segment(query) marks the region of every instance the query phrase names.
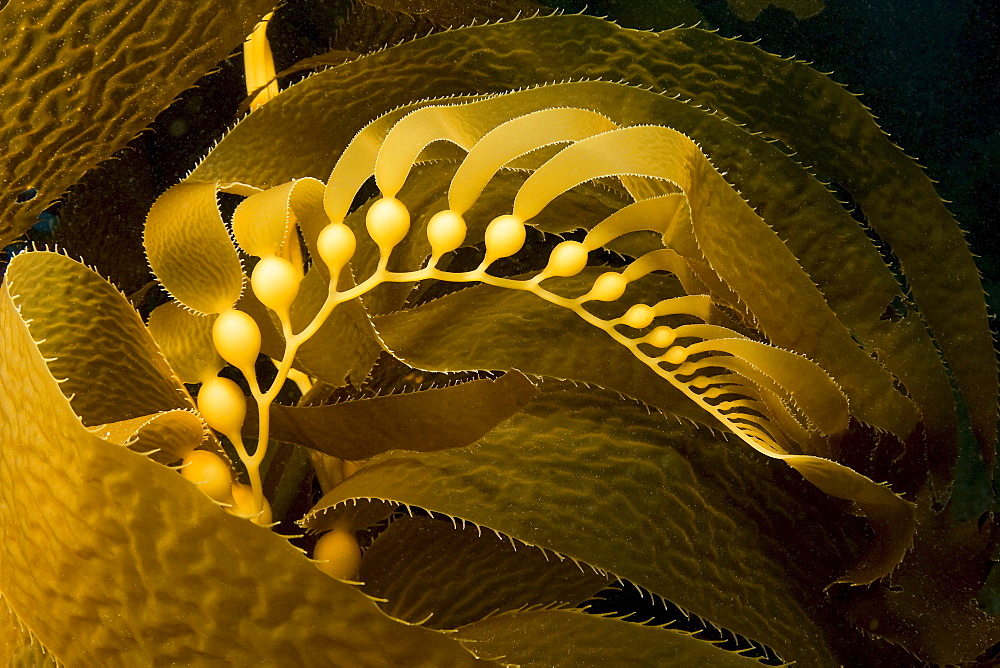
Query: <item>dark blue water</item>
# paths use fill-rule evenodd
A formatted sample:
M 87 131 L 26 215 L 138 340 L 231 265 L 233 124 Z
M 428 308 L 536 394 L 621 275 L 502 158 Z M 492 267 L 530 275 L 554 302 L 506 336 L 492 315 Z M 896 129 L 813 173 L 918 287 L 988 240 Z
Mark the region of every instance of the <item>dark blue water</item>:
M 791 12 L 771 6 L 752 22 L 739 21 L 725 0 L 600 0 L 585 3 L 577 0 L 547 0 L 545 4 L 607 17 L 624 26 L 658 30 L 676 26 L 678 16 L 686 16 L 691 4 L 701 12 L 706 24 L 727 36 L 759 41 L 761 47 L 773 53 L 804 59 L 860 95 L 895 142 L 923 165 L 966 232 L 981 269 L 994 315 L 1000 310 L 1000 192 L 1000 42 L 998 0 L 828 0 L 826 9 L 812 18 L 797 20 Z

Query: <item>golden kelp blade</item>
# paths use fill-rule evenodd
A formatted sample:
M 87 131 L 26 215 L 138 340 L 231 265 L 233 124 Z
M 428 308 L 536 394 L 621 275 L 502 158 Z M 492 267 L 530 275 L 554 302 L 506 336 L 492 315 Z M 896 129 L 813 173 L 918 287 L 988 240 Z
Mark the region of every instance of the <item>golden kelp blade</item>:
M 274 68 L 274 62 L 270 45 L 266 32 L 269 22 L 274 15 L 271 11 L 258 23 L 244 44 L 244 68 L 248 95 L 252 96 L 250 104 L 251 111 L 258 108 L 277 95 L 279 91 Z
M 395 517 L 387 528 L 366 550 L 359 574 L 365 593 L 385 601 L 381 607 L 394 617 L 412 621 L 427 620 L 424 625 L 437 629 L 454 629 L 498 613 L 517 610 L 529 606 L 573 606 L 591 599 L 613 582 L 611 575 L 580 566 L 571 559 L 529 546 L 479 526 L 442 517 L 416 517 Z
M 616 393 L 545 378 L 538 397 L 470 447 L 417 453 L 402 451 L 383 453 L 326 495 L 303 522 L 310 529 L 323 530 L 356 512 L 367 513 L 370 499 L 388 499 L 483 526 L 483 539 L 492 539 L 489 529 L 606 571 L 654 592 L 712 623 L 773 647 L 784 659 L 811 666 L 836 666 L 821 632 L 803 608 L 782 559 L 827 543 L 826 527 L 802 518 L 822 516 L 821 506 L 832 507 L 820 494 L 820 507 L 791 504 L 780 486 L 788 481 L 783 471 L 774 472 L 765 459 L 632 401 L 623 401 Z M 780 523 L 789 515 L 800 528 L 780 537 L 773 551 L 754 515 L 758 510 Z M 732 480 L 750 478 L 754 499 L 731 497 Z M 415 580 L 410 586 L 418 594 L 423 583 Z
M 510 371 L 497 380 L 481 379 L 446 387 L 370 398 L 314 407 L 288 407 L 275 404 L 271 408 L 271 439 L 295 443 L 350 461 L 365 460 L 379 453 L 405 446 L 407 450 L 424 451 L 468 446 L 530 401 L 538 393 L 531 381 L 518 371 Z M 258 417 L 252 411 L 243 428 L 245 436 L 255 437 Z M 439 428 L 444 423 L 448 429 Z
M 567 79 L 598 78 L 621 80 L 688 101 L 692 119 L 700 115 L 711 132 L 698 133 L 695 122 L 683 130 L 704 147 L 721 123 L 737 130 L 746 145 L 776 137 L 821 175 L 844 185 L 861 205 L 870 223 L 902 261 L 920 311 L 930 325 L 966 398 L 981 445 L 992 453 L 997 409 L 997 371 L 980 282 L 964 238 L 925 174 L 885 136 L 867 110 L 848 90 L 802 63 L 766 53 L 755 46 L 696 29 L 678 29 L 655 33 L 626 30 L 589 16 L 554 16 L 452 31 L 409 42 L 324 71 L 291 88 L 235 128 L 191 175 L 191 181 L 243 181 L 269 187 L 307 174 L 324 180 L 349 141 L 373 116 L 418 99 L 503 91 Z M 934 412 L 935 439 L 940 439 L 955 422 L 951 407 L 935 408 L 935 397 L 948 396 L 947 383 L 931 343 L 899 345 L 915 336 L 927 339 L 923 322 L 912 312 L 901 332 L 878 319 L 894 298 L 889 293 L 865 326 L 874 347 L 890 353 L 895 372 L 908 385 L 922 385 L 912 396 Z M 772 197 L 784 202 L 790 184 L 780 182 L 778 193 L 759 189 L 753 205 L 758 208 Z M 397 83 L 400 61 L 408 62 L 406 85 Z M 643 65 L 622 74 L 623 57 Z M 323 125 L 331 108 L 338 109 L 338 123 Z M 464 63 L 443 73 L 440 63 Z M 531 49 L 511 50 L 509 44 L 531 44 Z M 567 40 L 582 45 L 578 51 L 565 49 Z M 880 290 L 892 285 L 880 276 Z M 260 155 L 260 160 L 246 161 L 246 155 Z M 940 459 L 949 461 L 954 455 L 942 452 Z M 564 101 L 553 106 L 588 104 Z M 934 381 L 920 379 L 929 371 Z
M 59 379 L 61 392 L 70 398 L 73 409 L 86 426 L 113 423 L 176 408 L 189 409 L 195 406 L 183 385 L 168 366 L 138 314 L 116 288 L 94 271 L 70 258 L 51 251 L 21 253 L 12 260 L 5 277 L 13 300 L 46 361 L 49 372 Z
M 217 189 L 215 185 L 178 184 L 164 192 L 153 205 L 147 217 L 143 239 L 151 269 L 168 292 L 184 305 L 203 314 L 216 314 L 232 307 L 242 294 L 244 277 L 236 249 L 221 216 L 216 197 Z
M 550 666 L 566 662 L 570 665 L 709 666 L 716 668 L 757 668 L 761 665 L 757 660 L 724 650 L 683 632 L 584 614 L 571 610 L 531 610 L 495 616 L 460 628 L 457 636 L 471 648 L 487 657 L 503 656 L 505 661 L 518 661 L 522 665 Z M 566 639 L 567 644 L 551 641 L 555 638 Z
M 6 482 L 0 490 L 0 562 L 0 594 L 23 625 L 65 665 L 148 665 L 155 662 L 245 665 L 262 661 L 273 664 L 370 666 L 392 664 L 466 665 L 473 658 L 453 641 L 425 629 L 403 625 L 385 616 L 361 593 L 322 574 L 282 537 L 225 513 L 179 474 L 137 453 L 94 436 L 80 422 L 49 373 L 4 284 L 0 292 L 0 332 L 4 352 L 0 362 L 0 476 Z
M 271 0 L 198 0 L 182 3 L 141 0 L 125 3 L 108 0 L 11 0 L 0 9 L 4 37 L 0 47 L 0 105 L 4 110 L 0 127 L 0 145 L 5 153 L 0 161 L 0 248 L 35 223 L 38 214 L 89 170 L 121 148 L 179 94 L 230 53 L 250 32 L 258 19 L 273 8 Z M 29 202 L 17 203 L 17 196 L 33 187 L 38 192 Z

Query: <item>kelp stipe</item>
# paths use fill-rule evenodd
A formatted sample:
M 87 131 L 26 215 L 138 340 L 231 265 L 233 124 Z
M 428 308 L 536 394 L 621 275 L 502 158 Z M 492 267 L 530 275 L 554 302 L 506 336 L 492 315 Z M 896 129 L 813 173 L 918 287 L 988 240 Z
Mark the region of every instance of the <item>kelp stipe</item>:
M 957 431 L 940 345 L 984 447 L 992 447 L 997 370 L 977 357 L 990 342 L 980 310 L 943 310 L 933 297 L 947 289 L 963 305 L 980 289 L 967 251 L 927 181 L 887 140 L 855 98 L 805 66 L 696 29 L 639 34 L 587 17 L 546 17 L 451 31 L 401 44 L 311 76 L 254 110 L 149 211 L 145 235 L 149 263 L 172 298 L 143 324 L 121 295 L 90 269 L 54 252 L 25 253 L 11 264 L 0 306 L 5 345 L 2 420 L 20 446 L 4 445 L 5 559 L 0 590 L 19 623 L 64 663 L 198 661 L 458 665 L 470 661 L 550 665 L 558 660 L 725 665 L 752 661 L 684 633 L 578 612 L 614 578 L 628 581 L 791 662 L 833 666 L 872 656 L 944 662 L 971 660 L 998 638 L 997 621 L 971 606 L 996 539 L 990 530 L 955 526 L 931 504 L 949 485 Z M 897 320 L 884 320 L 885 304 L 906 299 L 875 248 L 824 185 L 768 138 L 776 138 L 851 191 L 911 272 L 934 258 L 950 268 L 946 286 L 932 274 L 914 282 L 914 307 Z M 325 494 L 301 525 L 322 534 L 310 559 L 264 525 L 287 518 L 288 478 L 267 489 L 264 460 L 290 463 L 306 450 Z M 921 586 L 937 592 L 943 560 L 956 564 L 960 593 L 921 601 Z M 284 379 L 294 374 L 306 393 L 301 406 L 274 403 Z M 833 105 L 847 121 L 819 133 L 815 110 Z M 228 222 L 219 211 L 218 192 L 243 197 Z M 358 192 L 371 177 L 381 194 L 352 212 Z M 432 76 L 432 62 L 464 62 L 451 80 Z M 907 246 L 907 219 L 936 233 Z M 277 381 L 258 378 L 260 353 L 276 362 Z M 773 92 L 772 116 L 750 103 L 762 88 Z M 809 102 L 780 91 L 796 81 L 816 92 Z M 570 34 L 586 42 L 586 58 L 560 49 Z M 402 62 L 414 77 L 406 87 L 392 87 Z M 618 73 L 619 56 L 645 65 Z M 68 571 L 78 586 L 70 593 L 58 589 Z M 536 53 L 506 50 L 510 43 L 533 44 Z M 59 622 L 74 614 L 76 638 Z M 194 401 L 183 384 L 202 384 Z

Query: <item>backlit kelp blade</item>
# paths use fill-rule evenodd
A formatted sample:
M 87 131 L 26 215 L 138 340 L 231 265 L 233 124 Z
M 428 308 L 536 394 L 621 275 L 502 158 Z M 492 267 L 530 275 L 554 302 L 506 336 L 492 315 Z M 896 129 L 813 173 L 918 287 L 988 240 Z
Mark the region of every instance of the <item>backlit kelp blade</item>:
M 396 511 L 388 526 L 367 549 L 360 573 L 365 593 L 383 600 L 381 607 L 392 616 L 406 620 L 424 620 L 423 625 L 437 629 L 455 629 L 498 613 L 516 611 L 526 607 L 576 606 L 595 597 L 613 582 L 612 578 L 555 553 L 530 546 L 477 525 L 445 516 L 406 515 L 404 511 Z
M 194 404 L 184 387 L 165 361 L 139 316 L 116 288 L 94 271 L 74 260 L 55 252 L 45 251 L 24 254 L 12 260 L 5 277 L 11 296 L 47 364 L 50 373 L 60 381 L 60 388 L 87 427 L 146 416 L 164 410 L 193 408 Z
M 388 618 L 363 594 L 322 574 L 284 538 L 226 513 L 177 473 L 139 453 L 99 438 L 81 423 L 46 366 L 11 297 L 7 281 L 0 294 L 0 325 L 4 349 L 0 362 L 3 393 L 0 403 L 0 431 L 5 434 L 0 455 L 2 478 L 19 482 L 3 485 L 0 524 L 5 540 L 0 590 L 17 619 L 39 643 L 65 664 L 133 664 L 159 661 L 244 663 L 262 660 L 310 665 L 428 662 L 433 665 L 464 665 L 473 659 L 460 645 L 434 632 L 401 624 Z M 26 264 L 46 254 L 29 254 L 17 260 Z M 59 318 L 57 311 L 35 317 Z
M 469 445 L 526 404 L 535 396 L 537 389 L 523 374 L 513 370 L 496 380 L 484 378 L 441 388 L 403 394 L 380 396 L 324 406 L 306 407 L 271 406 L 271 437 L 276 440 L 295 443 L 350 461 L 361 461 L 381 452 L 396 449 L 403 443 L 408 450 L 429 451 Z M 255 416 L 251 415 L 244 427 L 246 437 L 252 437 L 257 427 Z M 448 425 L 448 429 L 439 429 L 442 424 Z
M 934 333 L 966 398 L 986 458 L 995 440 L 997 376 L 979 279 L 962 234 L 919 167 L 883 134 L 861 102 L 842 87 L 803 64 L 768 54 L 752 46 L 692 28 L 650 33 L 624 30 L 588 16 L 540 18 L 438 34 L 326 70 L 288 91 L 232 131 L 190 177 L 197 182 L 244 180 L 264 188 L 306 175 L 325 180 L 342 150 L 368 119 L 414 99 L 447 95 L 496 92 L 558 80 L 593 77 L 623 80 L 679 97 L 698 121 L 693 125 L 677 125 L 703 146 L 711 144 L 721 121 L 712 111 L 746 126 L 739 144 L 765 144 L 750 133 L 779 139 L 821 175 L 843 185 L 863 208 L 870 224 L 901 260 L 921 313 Z M 954 460 L 953 409 L 939 401 L 944 380 L 929 341 L 918 343 L 924 328 L 913 311 L 897 324 L 879 319 L 901 295 L 890 276 L 881 268 L 861 311 L 845 305 L 866 323 L 862 332 L 908 386 L 928 416 L 933 448 L 943 449 L 942 460 Z M 769 201 L 781 202 L 788 193 L 783 180 L 770 183 L 783 194 L 768 193 L 767 184 L 746 188 L 752 175 L 745 173 L 739 189 L 756 208 Z M 827 238 L 809 254 L 797 252 L 806 268 L 839 246 Z M 467 50 L 478 54 L 474 65 L 441 73 L 438 63 L 460 61 Z M 340 124 L 323 126 L 322 120 L 331 104 L 342 111 Z M 624 74 L 617 69 L 623 53 L 644 66 Z M 245 156 L 281 154 L 281 160 L 261 161 L 248 170 Z M 717 167 L 728 174 L 727 151 L 711 150 Z M 892 190 L 871 188 L 885 174 L 891 174 Z M 562 48 L 567 39 L 585 41 L 579 52 Z M 397 63 L 406 61 L 408 80 L 400 86 Z M 838 119 L 826 132 L 817 131 L 817 124 L 830 117 Z M 858 258 L 870 269 L 877 259 L 868 251 Z M 531 50 L 510 50 L 509 44 L 532 44 Z M 819 204 L 832 212 L 830 194 Z M 766 108 L 756 104 L 762 94 L 770 99 Z M 702 123 L 713 129 L 698 132 Z
M 1000 639 L 1000 621 L 975 605 L 1000 537 L 990 517 L 957 525 L 946 508 L 962 426 L 975 433 L 988 463 L 995 443 L 997 372 L 978 277 L 960 231 L 920 169 L 887 139 L 855 96 L 805 65 L 693 27 L 646 34 L 583 16 L 554 16 L 440 31 L 445 3 L 430 3 L 435 33 L 343 62 L 273 96 L 270 58 L 249 58 L 247 79 L 269 90 L 182 182 L 160 194 L 145 222 L 146 256 L 169 300 L 145 320 L 97 273 L 55 251 L 26 252 L 12 260 L 0 296 L 0 457 L 1 592 L 14 617 L 0 623 L 13 655 L 34 635 L 51 656 L 72 663 L 289 661 L 300 665 L 467 664 L 477 652 L 505 663 L 745 662 L 698 637 L 580 613 L 615 587 L 662 597 L 736 644 L 804 665 L 861 665 L 875 656 L 887 664 L 967 662 Z M 404 2 L 386 12 L 385 35 L 407 34 Z M 355 11 L 358 51 L 383 28 Z M 103 215 L 102 198 L 81 198 L 87 221 Z M 267 56 L 262 26 L 247 49 Z M 24 85 L 42 91 L 42 74 Z

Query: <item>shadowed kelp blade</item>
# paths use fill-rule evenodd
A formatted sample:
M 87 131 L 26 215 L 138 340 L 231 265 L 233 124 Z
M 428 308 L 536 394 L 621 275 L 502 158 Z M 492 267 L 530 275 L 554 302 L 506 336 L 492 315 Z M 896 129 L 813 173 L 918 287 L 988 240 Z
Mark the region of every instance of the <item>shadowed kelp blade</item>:
M 472 664 L 472 657 L 455 642 L 436 633 L 390 620 L 362 593 L 319 572 L 287 539 L 225 512 L 179 474 L 137 453 L 99 438 L 83 426 L 49 372 L 11 298 L 6 281 L 0 289 L 0 434 L 0 478 L 9 482 L 0 487 L 0 532 L 4 537 L 0 592 L 22 625 L 64 665 L 148 665 L 155 662 L 236 664 L 289 662 L 299 665 Z
M 292 88 L 234 129 L 189 177 L 198 182 L 243 180 L 264 188 L 306 175 L 326 180 L 343 148 L 370 119 L 415 99 L 497 92 L 568 79 L 605 78 L 643 86 L 689 101 L 745 126 L 746 134 L 778 139 L 823 178 L 833 179 L 852 193 L 873 228 L 899 257 L 921 314 L 930 327 L 965 398 L 986 460 L 992 457 L 997 409 L 997 372 L 980 280 L 962 233 L 918 165 L 891 143 L 859 100 L 836 83 L 802 63 L 768 54 L 751 45 L 693 28 L 653 33 L 626 30 L 589 16 L 539 18 L 437 34 L 331 68 Z M 919 352 L 899 354 L 900 364 L 928 370 L 934 362 L 926 343 Z M 337 109 L 339 122 L 317 132 L 332 107 Z M 931 409 L 945 433 L 949 410 Z M 253 155 L 281 155 L 281 160 L 258 161 L 248 170 Z M 908 320 L 904 337 L 921 334 L 922 328 Z M 899 345 L 887 331 L 885 350 L 892 350 Z M 925 398 L 937 395 L 936 389 L 922 389 L 916 393 Z M 622 61 L 644 64 L 621 72 Z M 442 71 L 440 62 L 465 64 Z M 890 294 L 878 314 L 894 301 Z M 407 62 L 404 77 L 398 63 Z M 931 387 L 941 387 L 939 374 Z M 566 42 L 580 46 L 566 50 Z
M 37 215 L 89 170 L 121 148 L 175 98 L 240 44 L 258 20 L 274 6 L 270 0 L 199 0 L 181 3 L 144 0 L 122 3 L 109 0 L 11 0 L 0 5 L 0 24 L 4 29 L 0 52 L 0 145 L 5 152 L 0 164 L 0 248 L 37 222 Z M 33 187 L 38 193 L 28 201 L 18 202 L 18 196 Z

